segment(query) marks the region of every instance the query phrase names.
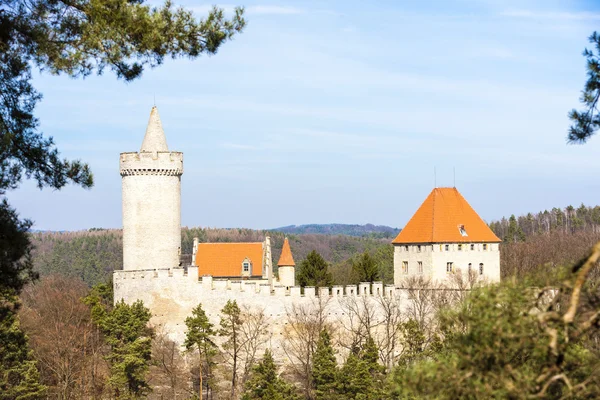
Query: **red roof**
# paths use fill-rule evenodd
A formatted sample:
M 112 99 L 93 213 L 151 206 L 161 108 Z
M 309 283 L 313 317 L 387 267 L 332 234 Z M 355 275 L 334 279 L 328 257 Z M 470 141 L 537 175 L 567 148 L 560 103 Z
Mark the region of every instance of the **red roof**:
M 415 243 L 473 242 L 502 242 L 498 238 L 463 197 L 456 188 L 435 188 L 429 195 L 392 243 L 396 244 Z
M 279 261 L 277 265 L 280 266 L 295 266 L 295 264 L 290 247 L 289 242 L 287 237 L 284 239 L 284 243 L 282 249 L 281 255 Z
M 196 256 L 196 261 L 199 276 L 207 275 L 211 275 L 215 277 L 242 277 L 242 264 L 246 258 L 251 262 L 251 277 L 261 277 L 263 266 L 263 243 L 232 243 L 226 242 L 224 243 L 199 243 Z

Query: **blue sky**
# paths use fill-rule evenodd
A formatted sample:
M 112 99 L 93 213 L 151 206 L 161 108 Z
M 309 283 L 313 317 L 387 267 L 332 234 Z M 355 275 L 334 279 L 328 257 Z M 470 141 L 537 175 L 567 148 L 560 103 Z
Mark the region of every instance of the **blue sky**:
M 130 85 L 116 79 L 112 73 L 76 80 L 44 73 L 35 77 L 34 84 L 45 95 L 37 110 L 43 132 L 53 137 L 64 156 L 88 161 L 97 181 L 91 191 L 71 186 L 60 191 L 38 190 L 30 181 L 8 195 L 22 215 L 35 221 L 35 229 L 67 230 L 121 227 L 119 152 L 139 150 L 155 95 L 170 149 L 184 152 L 184 174 L 182 178 L 182 225 L 193 226 L 268 228 L 292 224 L 317 223 L 373 223 L 402 227 L 434 186 L 433 167 L 437 169 L 437 186 L 452 186 L 455 167 L 457 187 L 485 220 L 572 204 L 600 205 L 600 135 L 582 147 L 565 144 L 569 109 L 578 106 L 578 96 L 585 80 L 585 62 L 581 54 L 592 31 L 600 29 L 600 4 L 590 1 L 467 0 L 449 1 L 326 1 L 268 2 L 259 0 L 239 3 L 246 6 L 248 26 L 235 40 L 224 45 L 217 55 L 193 60 L 169 60 Z M 183 0 L 179 3 L 204 16 L 210 4 Z M 222 3 L 226 11 L 238 4 Z

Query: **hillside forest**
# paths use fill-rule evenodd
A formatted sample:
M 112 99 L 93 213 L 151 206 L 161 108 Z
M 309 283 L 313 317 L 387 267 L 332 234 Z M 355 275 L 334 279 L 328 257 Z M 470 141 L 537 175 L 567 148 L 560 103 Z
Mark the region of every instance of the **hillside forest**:
M 381 301 L 386 310 L 384 321 L 373 321 L 368 307 L 350 303 L 347 310 L 361 323 L 356 327 L 339 327 L 326 317 L 326 306 L 316 302 L 311 310 L 297 310 L 287 316 L 286 344 L 294 364 L 278 365 L 268 351 L 257 351 L 268 339 L 268 321 L 264 315 L 231 301 L 222 309 L 220 326 L 211 325 L 200 303 L 186 321 L 186 340 L 183 350 L 157 327 L 148 327 L 150 312 L 141 304 L 112 303 L 111 270 L 120 267 L 122 254 L 120 230 L 92 229 L 84 232 L 32 233 L 36 248 L 33 264 L 43 278 L 23 290 L 20 318 L 31 349 L 30 358 L 38 363 L 29 390 L 56 398 L 197 398 L 199 392 L 209 399 L 305 399 L 502 398 L 592 398 L 600 395 L 600 381 L 595 372 L 600 354 L 596 287 L 599 247 L 589 256 L 589 250 L 600 238 L 597 207 L 575 208 L 569 207 L 490 222 L 490 226 L 504 241 L 501 249 L 503 281 L 499 285 L 479 287 L 475 282 L 455 282 L 472 288 L 470 295 L 449 291 L 423 280 L 407 281 L 409 306 L 403 311 L 393 302 Z M 364 236 L 308 234 L 288 234 L 299 272 L 306 263 L 320 263 L 326 275 L 325 284 L 355 283 L 365 279 L 392 282 L 393 250 L 390 240 Z M 194 236 L 203 241 L 262 241 L 267 234 L 272 238 L 274 260 L 278 259 L 285 233 L 242 229 L 183 228 L 182 237 L 184 252 L 190 252 Z M 356 266 L 364 263 L 369 258 L 373 273 L 366 279 Z M 461 374 L 476 374 L 482 383 L 468 379 L 458 386 L 444 384 L 461 380 Z M 547 304 L 548 290 L 560 289 L 555 301 Z M 555 343 L 551 338 L 554 332 L 562 331 L 563 339 Z M 528 295 L 532 287 L 541 287 L 537 296 Z M 539 316 L 527 312 L 533 307 L 540 310 Z M 569 310 L 573 310 L 573 320 L 565 322 Z M 577 305 L 571 301 L 578 286 Z M 244 339 L 235 346 L 233 338 Z M 565 330 L 565 324 L 578 328 Z M 585 263 L 576 262 L 587 255 Z

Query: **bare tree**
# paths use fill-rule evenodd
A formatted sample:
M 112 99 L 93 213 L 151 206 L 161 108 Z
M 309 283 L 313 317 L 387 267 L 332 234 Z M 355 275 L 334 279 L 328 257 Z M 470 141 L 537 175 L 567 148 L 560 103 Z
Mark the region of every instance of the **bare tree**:
M 349 350 L 361 347 L 367 338 L 373 335 L 373 331 L 378 325 L 376 304 L 369 296 L 348 296 L 339 300 L 340 305 L 344 315 L 340 316 L 338 322 L 344 331 L 344 333 L 340 335 L 339 344 L 343 347 Z
M 190 397 L 191 393 L 189 385 L 189 372 L 184 358 L 177 343 L 169 338 L 162 327 L 158 327 L 155 332 L 155 336 L 152 343 L 152 365 L 150 369 L 149 382 L 155 389 L 150 397 L 159 398 L 168 398 L 173 399 Z
M 313 385 L 311 373 L 314 353 L 315 352 L 320 333 L 324 328 L 332 329 L 331 324 L 327 321 L 326 314 L 329 298 L 324 298 L 320 296 L 311 301 L 309 304 L 292 304 L 290 308 L 286 308 L 287 320 L 282 347 L 284 352 L 290 363 L 288 367 L 302 386 L 307 399 L 313 399 L 314 395 L 312 389 Z
M 262 308 L 255 310 L 248 306 L 244 306 L 242 312 L 242 319 L 243 321 L 240 334 L 242 343 L 241 348 L 241 356 L 242 372 L 240 382 L 243 386 L 247 380 L 256 361 L 258 352 L 269 340 L 269 321 Z
M 379 349 L 380 362 L 386 367 L 388 373 L 396 363 L 397 353 L 401 332 L 401 323 L 403 319 L 403 315 L 399 296 L 377 296 L 376 298 L 382 317 L 382 322 L 378 330 L 378 334 L 374 338 Z
M 58 399 L 68 399 L 101 396 L 106 375 L 106 366 L 102 357 L 102 342 L 100 334 L 90 319 L 90 309 L 80 300 L 89 292 L 82 280 L 60 276 L 50 276 L 35 284 L 26 288 L 22 295 L 24 305 L 21 314 L 21 321 L 30 338 L 30 344 L 38 361 L 43 381 L 49 386 L 52 396 Z

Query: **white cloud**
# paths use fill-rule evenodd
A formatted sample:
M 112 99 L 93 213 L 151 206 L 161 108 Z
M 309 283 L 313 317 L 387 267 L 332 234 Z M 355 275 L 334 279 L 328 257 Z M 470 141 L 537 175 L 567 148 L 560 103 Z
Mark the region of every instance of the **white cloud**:
M 519 9 L 515 9 L 511 10 L 507 10 L 500 13 L 503 16 L 518 18 L 538 19 L 567 20 L 571 21 L 594 20 L 600 20 L 600 13 L 588 12 L 575 12 L 553 11 L 539 11 Z
M 268 15 L 285 15 L 302 14 L 306 12 L 301 9 L 295 7 L 283 6 L 257 5 L 255 6 L 248 6 L 246 9 L 249 14 Z
M 249 15 L 293 15 L 305 13 L 305 10 L 294 7 L 284 6 L 263 5 L 245 6 L 245 12 Z M 187 8 L 194 12 L 197 16 L 201 17 L 207 15 L 212 9 L 214 5 L 206 4 Z M 225 12 L 229 14 L 233 13 L 236 6 L 231 4 L 217 4 L 217 8 L 222 8 Z

